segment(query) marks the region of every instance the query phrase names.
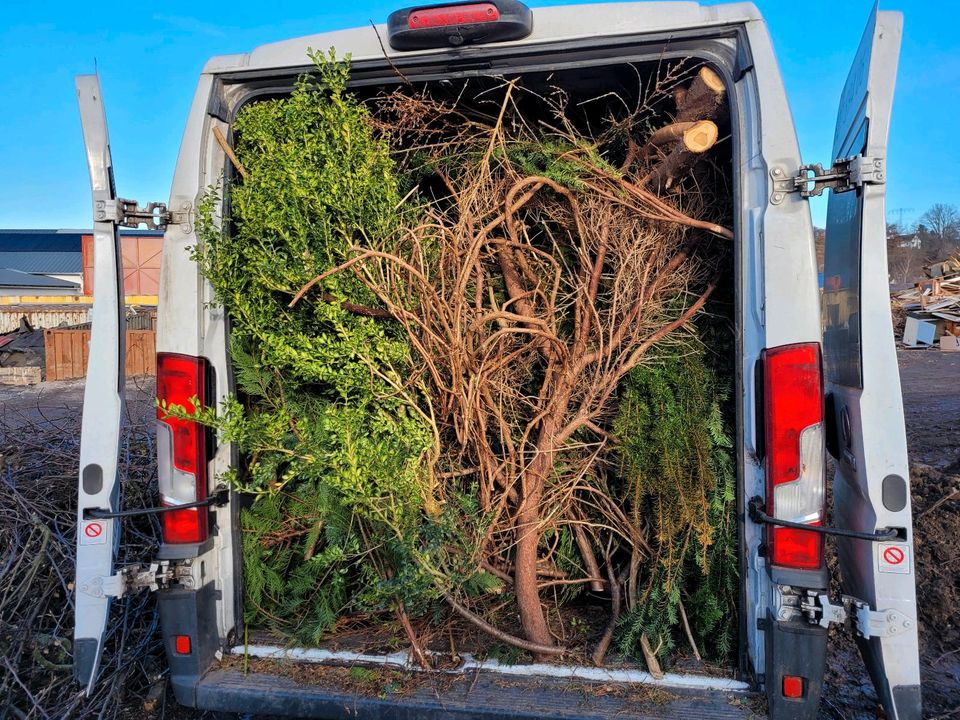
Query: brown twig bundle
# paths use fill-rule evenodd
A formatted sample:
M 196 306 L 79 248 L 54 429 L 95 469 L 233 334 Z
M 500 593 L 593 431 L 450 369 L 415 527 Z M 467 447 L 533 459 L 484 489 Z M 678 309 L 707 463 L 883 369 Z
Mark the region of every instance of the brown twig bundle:
M 542 547 L 545 528 L 570 527 L 588 576 L 558 582 L 589 583 L 594 590 L 609 588 L 619 609 L 619 580 L 611 558 L 618 549 L 635 558 L 647 551 L 642 532 L 603 486 L 604 460 L 611 443 L 608 428 L 621 380 L 700 311 L 716 286 L 716 244 L 728 245 L 733 233 L 704 216 L 705 205 L 695 191 L 685 190 L 680 172 L 690 173 L 718 135 L 709 117 L 656 131 L 643 143 L 638 121 L 628 125 L 628 153 L 618 168 L 605 157 L 605 140 L 583 136 L 565 121 L 564 107 L 553 107 L 562 129 L 532 126 L 515 107 L 516 84 L 506 83 L 497 115 L 485 118 L 404 90 L 380 102 L 390 118 L 381 125 L 406 157 L 419 157 L 427 168 L 424 175 L 440 189 L 413 214 L 403 234 L 392 246 L 357 247 L 352 259 L 314 279 L 295 300 L 332 273 L 354 271 L 402 325 L 422 366 L 429 416 L 436 432 L 438 461 L 434 488 L 436 503 L 443 503 L 446 483 L 474 482 L 481 511 L 490 519 L 473 561 L 512 584 L 526 641 L 499 631 L 447 594 L 455 610 L 499 638 L 542 655 L 558 653 L 541 605 L 540 589 L 557 583 L 551 549 Z M 702 71 L 686 92 L 715 117 L 723 95 L 706 102 Z M 661 175 L 670 178 L 671 199 L 656 194 Z M 526 159 L 536 154 L 543 171 L 531 172 Z M 606 571 L 596 557 L 600 548 Z

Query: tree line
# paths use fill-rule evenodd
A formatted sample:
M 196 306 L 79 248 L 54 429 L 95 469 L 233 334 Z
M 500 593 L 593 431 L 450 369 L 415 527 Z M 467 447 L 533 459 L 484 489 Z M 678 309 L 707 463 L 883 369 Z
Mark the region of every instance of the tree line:
M 923 276 L 923 268 L 929 264 L 960 256 L 960 210 L 954 205 L 943 203 L 936 203 L 921 215 L 915 224 L 887 223 L 888 261 L 891 281 L 897 283 L 909 283 Z

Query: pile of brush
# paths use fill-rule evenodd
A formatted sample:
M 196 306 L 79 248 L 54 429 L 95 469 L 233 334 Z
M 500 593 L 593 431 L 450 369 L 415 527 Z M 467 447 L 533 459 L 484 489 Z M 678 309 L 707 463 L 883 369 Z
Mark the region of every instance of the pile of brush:
M 142 716 L 147 698 L 154 704 L 163 696 L 163 643 L 157 631 L 159 618 L 154 595 L 145 592 L 114 602 L 107 630 L 103 660 L 95 689 L 88 697 L 73 677 L 73 582 L 75 573 L 77 481 L 79 463 L 80 403 L 70 406 L 38 401 L 33 407 L 4 408 L 0 420 L 0 700 L 0 717 L 20 719 L 73 718 L 109 718 Z M 157 503 L 153 384 L 144 389 L 130 387 L 131 409 L 136 411 L 125 428 L 120 467 L 122 503 L 127 508 L 151 506 Z M 159 522 L 149 519 L 124 522 L 119 563 L 146 562 L 155 557 L 159 536 Z
M 729 650 L 730 622 L 736 564 L 732 549 L 733 468 L 723 414 L 726 361 L 709 355 L 702 337 L 724 321 L 699 321 L 728 272 L 733 238 L 718 126 L 725 117 L 724 85 L 710 68 L 679 62 L 662 68 L 632 110 L 609 116 L 592 132 L 573 119 L 563 92 L 540 98 L 540 117 L 529 117 L 530 92 L 521 81 L 507 80 L 472 96 L 468 82 L 453 101 L 412 85 L 362 101 L 346 91 L 347 69 L 318 55 L 318 76 L 303 79 L 291 98 L 249 106 L 234 127 L 243 180 L 229 187 L 234 226 L 226 233 L 215 216 L 218 198 L 209 198 L 197 258 L 231 316 L 239 398 L 198 415 L 241 448 L 248 462 L 231 481 L 257 498 L 244 514 L 247 620 L 306 642 L 320 642 L 346 617 L 397 618 L 421 663 L 428 664 L 422 636 L 434 637 L 447 609 L 497 640 L 543 658 L 584 654 L 600 665 L 619 628 L 623 652 L 644 654 L 651 666 L 672 647 L 672 632 L 681 624 L 696 653 L 696 636 L 715 635 L 710 649 Z M 609 604 L 609 621 L 588 648 L 563 645 L 561 607 L 589 596 Z

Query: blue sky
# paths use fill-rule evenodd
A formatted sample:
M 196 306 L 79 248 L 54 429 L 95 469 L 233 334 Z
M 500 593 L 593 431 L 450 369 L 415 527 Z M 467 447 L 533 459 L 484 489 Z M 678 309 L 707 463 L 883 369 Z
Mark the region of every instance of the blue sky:
M 233 0 L 228 4 L 177 0 L 153 3 L 82 2 L 3 0 L 0 19 L 0 227 L 86 227 L 90 225 L 89 193 L 72 77 L 99 69 L 105 98 L 119 194 L 142 201 L 166 200 L 185 117 L 200 68 L 211 55 L 246 51 L 262 43 L 385 19 L 390 11 L 410 1 L 356 0 L 352 2 Z M 955 129 L 960 108 L 960 34 L 956 33 L 955 4 L 947 1 L 885 0 L 882 7 L 905 12 L 905 29 L 888 162 L 888 207 L 891 219 L 914 220 L 934 202 L 960 204 L 960 180 Z M 837 100 L 873 0 L 757 1 L 770 27 L 793 108 L 805 162 L 828 162 Z M 821 225 L 825 202 L 814 203 L 814 218 Z M 567 4 L 552 0 L 532 0 L 529 5 Z

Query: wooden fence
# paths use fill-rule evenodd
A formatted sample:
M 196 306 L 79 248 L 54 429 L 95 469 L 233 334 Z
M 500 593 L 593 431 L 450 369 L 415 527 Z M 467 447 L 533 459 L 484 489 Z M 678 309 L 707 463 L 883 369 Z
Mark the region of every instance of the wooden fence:
M 86 374 L 90 333 L 89 329 L 47 329 L 44 334 L 46 381 L 52 381 L 82 378 Z M 156 375 L 156 347 L 154 330 L 128 330 L 126 341 L 126 376 Z

